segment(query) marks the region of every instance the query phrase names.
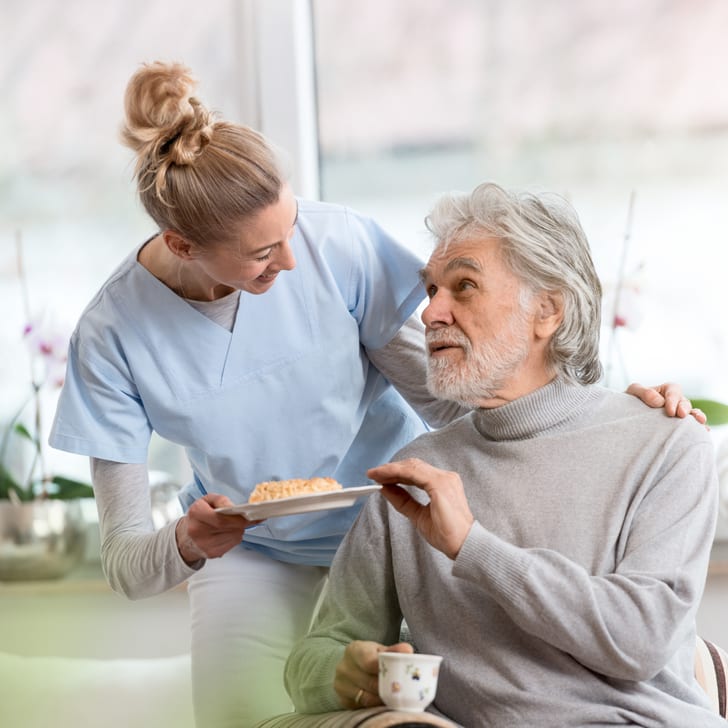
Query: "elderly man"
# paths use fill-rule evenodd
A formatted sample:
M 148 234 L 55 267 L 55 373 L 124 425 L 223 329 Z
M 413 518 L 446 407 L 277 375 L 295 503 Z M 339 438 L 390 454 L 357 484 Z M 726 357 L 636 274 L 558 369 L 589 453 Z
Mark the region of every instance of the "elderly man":
M 600 287 L 582 228 L 568 204 L 556 198 L 509 192 L 487 183 L 468 195 L 446 196 L 427 219 L 437 245 L 422 275 L 430 301 L 422 315 L 426 326 L 429 387 L 436 396 L 477 408 L 453 424 L 422 436 L 401 451 L 394 462 L 370 469 L 369 476 L 383 485 L 383 498 L 372 496 L 335 557 L 328 591 L 312 631 L 290 656 L 286 669 L 287 687 L 299 713 L 314 713 L 377 705 L 377 653 L 384 649 L 409 650 L 398 638 L 403 617 L 418 651 L 444 656 L 434 710 L 468 728 L 546 726 L 725 726 L 694 679 L 695 615 L 702 595 L 717 512 L 717 483 L 710 435 L 691 418 L 676 419 L 644 406 L 635 398 L 599 387 Z

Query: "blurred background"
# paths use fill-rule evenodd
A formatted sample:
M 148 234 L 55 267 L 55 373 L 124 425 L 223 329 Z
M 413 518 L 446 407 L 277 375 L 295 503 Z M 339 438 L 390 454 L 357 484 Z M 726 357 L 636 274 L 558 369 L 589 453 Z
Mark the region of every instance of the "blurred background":
M 622 390 L 630 382 L 679 382 L 688 395 L 728 402 L 728 96 L 723 87 L 728 69 L 728 2 L 721 0 L 369 0 L 360 3 L 335 0 L 28 0 L 0 0 L 0 430 L 18 413 L 22 422 L 32 423 L 32 379 L 42 383 L 40 430 L 45 441 L 58 394 L 58 364 L 79 314 L 117 264 L 155 230 L 136 200 L 131 155 L 118 141 L 125 84 L 140 63 L 157 59 L 184 61 L 200 80 L 199 97 L 224 117 L 256 127 L 286 151 L 294 190 L 301 195 L 347 204 L 371 215 L 425 259 L 432 246 L 423 223 L 429 207 L 441 192 L 470 189 L 482 181 L 561 193 L 574 203 L 586 229 L 605 291 L 602 337 L 607 386 Z M 189 725 L 190 719 L 188 669 L 189 616 L 185 586 L 137 603 L 110 592 L 101 573 L 94 501 L 86 498 L 89 535 L 86 564 L 58 583 L 0 583 L 0 704 L 23 701 L 23 725 Z M 728 646 L 725 610 L 728 593 L 728 512 L 723 513 L 698 620 L 701 635 Z M 155 438 L 149 454 L 160 516 L 169 517 L 167 495 L 188 477 L 179 450 Z M 88 480 L 88 459 L 46 449 L 48 471 Z M 712 428 L 728 511 L 728 426 Z M 27 473 L 33 448 L 7 448 L 5 464 Z M 85 711 L 83 720 L 62 721 L 75 711 Z M 39 709 L 38 722 L 29 720 L 28 705 Z M 128 718 L 126 711 L 133 706 L 146 717 Z M 40 373 L 38 362 L 55 365 Z
M 728 67 L 724 30 L 728 25 L 728 4 L 721 0 L 550 0 L 370 0 L 360 4 L 333 0 L 208 0 L 203 4 L 186 0 L 81 0 L 0 1 L 0 292 L 3 309 L 0 325 L 0 420 L 9 418 L 27 397 L 28 361 L 22 335 L 28 314 L 67 337 L 86 303 L 124 255 L 155 231 L 136 201 L 130 154 L 118 141 L 125 83 L 141 62 L 159 59 L 184 61 L 200 80 L 200 97 L 227 118 L 256 125 L 290 153 L 292 177 L 299 194 L 344 203 L 369 213 L 425 258 L 431 246 L 422 221 L 434 199 L 444 190 L 468 190 L 483 180 L 563 193 L 579 210 L 605 289 L 604 357 L 611 387 L 677 380 L 689 395 L 728 401 L 728 245 L 728 95 L 721 91 Z M 153 467 L 172 472 L 179 465 L 174 451 L 155 443 Z M 85 475 L 86 460 L 52 452 L 60 468 Z M 17 241 L 21 239 L 28 298 L 25 304 L 17 268 Z M 50 395 L 46 424 L 55 406 Z

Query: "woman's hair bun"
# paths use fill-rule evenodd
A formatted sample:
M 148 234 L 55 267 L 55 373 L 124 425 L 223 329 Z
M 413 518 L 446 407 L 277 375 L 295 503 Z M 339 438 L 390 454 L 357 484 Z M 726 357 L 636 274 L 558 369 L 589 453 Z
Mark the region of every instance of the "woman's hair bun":
M 123 142 L 137 153 L 137 174 L 154 171 L 158 188 L 164 189 L 164 173 L 170 164 L 184 165 L 193 164 L 211 138 L 213 123 L 213 114 L 191 95 L 197 85 L 189 69 L 180 63 L 166 63 L 158 61 L 143 65 L 130 79 L 125 94 L 125 120 L 121 132 Z
M 152 62 L 139 67 L 130 79 L 125 92 L 125 121 L 121 129 L 121 138 L 137 155 L 135 174 L 140 201 L 160 230 L 172 230 L 201 246 L 238 240 L 239 223 L 279 200 L 283 179 L 278 158 L 263 136 L 251 128 L 213 117 L 212 113 L 193 96 L 196 83 L 189 69 L 181 63 Z

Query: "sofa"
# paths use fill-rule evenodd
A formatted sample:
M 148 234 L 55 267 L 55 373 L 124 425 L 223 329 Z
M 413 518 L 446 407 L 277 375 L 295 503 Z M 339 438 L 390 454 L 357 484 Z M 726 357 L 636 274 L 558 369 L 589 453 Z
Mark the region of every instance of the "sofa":
M 155 658 L 125 659 L 95 659 L 89 658 L 21 656 L 0 652 L 0 727 L 5 728 L 113 728 L 194 728 L 190 683 L 190 655 Z
M 136 659 L 102 659 L 46 657 L 26 657 L 0 652 L 0 725 L 4 728 L 117 728 L 194 728 L 190 683 L 190 660 L 187 654 L 169 657 Z M 451 724 L 433 715 L 416 716 L 382 708 L 341 712 L 319 716 L 299 716 L 291 714 L 271 718 L 258 724 L 257 728 L 374 728 L 436 726 L 443 728 Z M 728 718 L 726 681 L 728 673 L 728 655 L 720 648 L 699 637 L 696 652 L 696 677 L 705 690 L 715 710 Z

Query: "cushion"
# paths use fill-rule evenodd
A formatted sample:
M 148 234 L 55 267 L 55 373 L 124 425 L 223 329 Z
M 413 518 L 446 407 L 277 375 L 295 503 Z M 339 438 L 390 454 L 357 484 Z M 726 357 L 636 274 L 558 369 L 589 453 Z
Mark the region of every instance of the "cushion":
M 124 659 L 107 659 L 21 656 L 0 652 L 0 723 L 3 727 L 42 728 L 57 726 L 80 728 L 101 726 L 105 728 L 129 728 L 137 726 L 160 728 L 194 728 L 191 698 L 190 655 L 156 658 Z

